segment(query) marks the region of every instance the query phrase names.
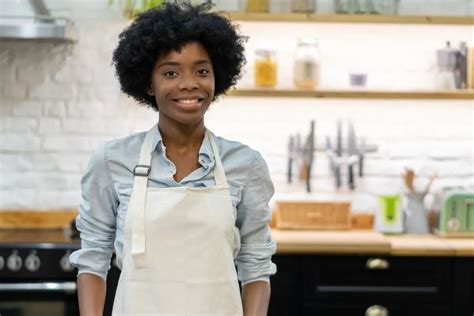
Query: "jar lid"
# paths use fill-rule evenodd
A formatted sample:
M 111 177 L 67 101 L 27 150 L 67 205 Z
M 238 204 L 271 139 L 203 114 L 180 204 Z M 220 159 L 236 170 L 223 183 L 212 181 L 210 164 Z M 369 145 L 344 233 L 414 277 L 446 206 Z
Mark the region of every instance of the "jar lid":
M 318 46 L 319 42 L 320 41 L 316 38 L 310 37 L 299 37 L 298 40 L 298 45 L 313 45 Z

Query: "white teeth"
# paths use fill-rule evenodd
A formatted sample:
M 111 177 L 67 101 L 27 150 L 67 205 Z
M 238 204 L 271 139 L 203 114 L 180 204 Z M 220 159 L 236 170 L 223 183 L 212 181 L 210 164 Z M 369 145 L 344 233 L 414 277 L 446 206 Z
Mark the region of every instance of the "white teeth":
M 178 102 L 187 104 L 196 103 L 198 102 L 198 99 L 184 99 L 182 100 L 178 100 Z

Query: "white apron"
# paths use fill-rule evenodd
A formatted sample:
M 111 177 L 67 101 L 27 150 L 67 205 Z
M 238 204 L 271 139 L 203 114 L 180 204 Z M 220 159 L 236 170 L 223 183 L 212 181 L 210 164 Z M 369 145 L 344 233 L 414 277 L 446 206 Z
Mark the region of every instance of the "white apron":
M 217 146 L 212 134 L 206 130 L 215 158 L 214 174 L 216 185 L 208 188 L 177 187 L 163 188 L 147 188 L 147 184 L 152 151 L 151 130 L 147 133 L 141 149 L 139 163 L 134 172 L 134 183 L 125 224 L 123 266 L 114 301 L 113 315 L 243 315 L 241 298 L 233 258 L 235 215 L 227 182 Z

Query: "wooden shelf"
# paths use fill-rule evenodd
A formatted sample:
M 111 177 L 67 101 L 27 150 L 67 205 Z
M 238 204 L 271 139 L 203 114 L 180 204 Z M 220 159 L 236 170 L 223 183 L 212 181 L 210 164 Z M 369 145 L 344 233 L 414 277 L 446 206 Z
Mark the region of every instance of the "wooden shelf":
M 281 22 L 301 22 L 324 23 L 354 23 L 397 24 L 439 24 L 462 25 L 474 25 L 474 16 L 412 16 L 380 15 L 324 14 L 286 13 L 254 13 L 232 12 L 228 14 L 232 20 L 241 21 Z
M 227 94 L 228 96 L 249 97 L 278 97 L 301 98 L 339 98 L 362 99 L 441 99 L 464 100 L 474 100 L 474 90 L 423 91 L 408 91 L 358 90 L 307 90 L 285 89 L 271 89 L 249 88 L 240 88 L 242 89 L 230 90 Z

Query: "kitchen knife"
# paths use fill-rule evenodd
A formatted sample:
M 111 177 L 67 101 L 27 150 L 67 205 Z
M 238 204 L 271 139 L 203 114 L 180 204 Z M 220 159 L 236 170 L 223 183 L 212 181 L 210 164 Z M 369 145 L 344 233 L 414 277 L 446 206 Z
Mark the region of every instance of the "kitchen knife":
M 340 188 L 342 184 L 341 179 L 341 174 L 340 165 L 339 160 L 340 162 L 340 157 L 342 157 L 342 131 L 341 120 L 338 120 L 337 123 L 336 147 L 336 154 L 337 158 L 334 171 L 335 178 L 336 184 L 336 188 L 338 189 Z
M 364 137 L 361 141 L 359 152 L 359 177 L 363 177 L 363 165 L 364 161 L 365 147 L 365 139 Z
M 314 139 L 315 122 L 313 119 L 310 124 L 310 132 L 308 136 L 307 147 L 308 158 L 307 161 L 307 169 L 306 186 L 306 190 L 308 193 L 311 192 L 311 172 L 314 156 Z
M 357 161 L 358 156 L 356 142 L 356 137 L 354 127 L 351 121 L 349 121 L 348 134 L 348 185 L 351 190 L 354 190 L 355 188 L 354 170 L 354 166 Z
M 336 181 L 336 166 L 338 162 L 336 162 L 336 158 L 333 150 L 332 149 L 331 141 L 329 136 L 326 136 L 326 153 L 328 157 L 329 163 L 329 168 L 332 174 L 335 178 Z M 337 180 L 335 184 L 337 188 L 337 184 L 338 186 Z
M 289 185 L 292 181 L 292 167 L 293 163 L 294 147 L 295 146 L 294 141 L 294 137 L 292 136 L 289 137 L 288 150 L 288 162 L 287 169 L 288 167 L 287 174 L 287 181 Z

